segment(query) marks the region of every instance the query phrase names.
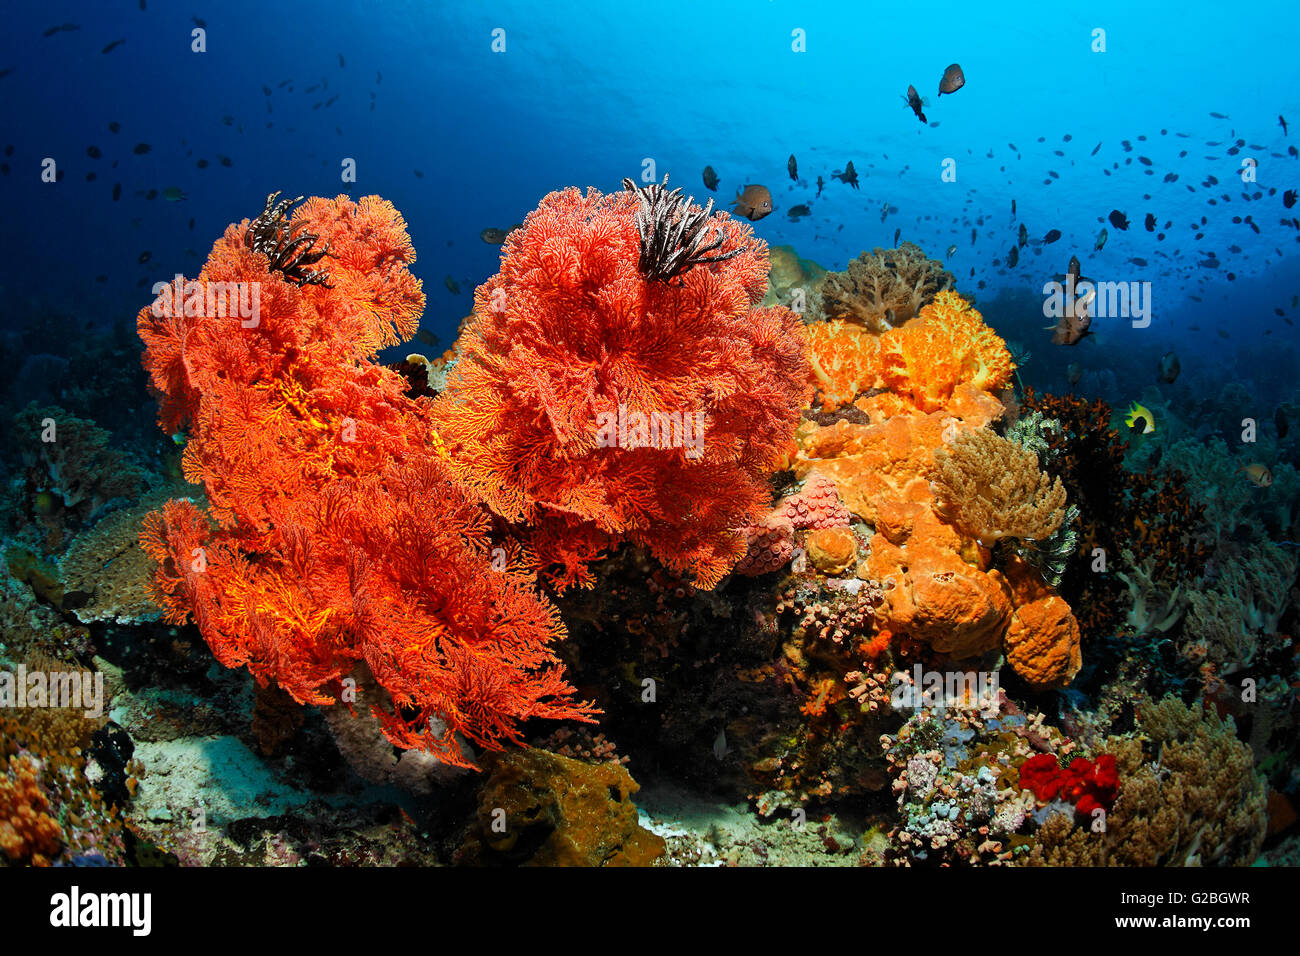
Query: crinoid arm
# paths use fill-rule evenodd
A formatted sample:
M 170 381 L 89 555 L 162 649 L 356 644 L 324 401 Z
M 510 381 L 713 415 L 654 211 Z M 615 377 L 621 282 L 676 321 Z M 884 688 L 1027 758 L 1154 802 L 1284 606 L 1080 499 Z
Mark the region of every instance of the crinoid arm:
M 287 280 L 300 286 L 318 285 L 328 288 L 329 271 L 308 269 L 330 253 L 329 242 L 319 249 L 313 248 L 320 236 L 300 229 L 296 234 L 289 223 L 288 210 L 304 197 L 279 200 L 280 190 L 268 195 L 263 212 L 249 224 L 244 240 L 249 249 L 267 256 L 270 268 L 282 273 Z
M 723 232 L 712 228 L 712 199 L 702 208 L 693 205 L 693 196 L 683 199 L 680 188 L 668 191 L 666 174 L 663 183 L 653 183 L 640 188 L 630 179 L 622 179 L 623 187 L 637 195 L 640 205 L 636 215 L 636 224 L 640 238 L 639 270 L 647 279 L 665 281 L 674 279 L 700 264 L 724 261 L 744 251 L 739 247 L 717 255 L 708 255 L 721 248 L 726 238 Z

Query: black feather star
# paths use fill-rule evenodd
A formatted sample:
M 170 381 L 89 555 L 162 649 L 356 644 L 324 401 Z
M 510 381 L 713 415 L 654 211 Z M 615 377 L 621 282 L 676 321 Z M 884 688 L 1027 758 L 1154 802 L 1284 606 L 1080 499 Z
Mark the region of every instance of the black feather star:
M 270 269 L 280 271 L 287 280 L 300 286 L 317 285 L 332 288 L 327 281 L 329 274 L 327 270 L 314 270 L 306 268 L 318 262 L 329 253 L 329 243 L 319 250 L 312 248 L 320 236 L 304 231 L 295 233 L 288 223 L 287 211 L 304 197 L 276 201 L 281 192 L 277 191 L 268 195 L 264 210 L 249 226 L 244 238 L 245 246 L 268 257 Z
M 669 281 L 682 275 L 697 265 L 728 260 L 743 251 L 743 246 L 718 255 L 708 255 L 723 246 L 726 236 L 720 229 L 714 234 L 711 216 L 713 200 L 709 200 L 705 208 L 692 207 L 693 195 L 682 200 L 681 189 L 667 190 L 668 175 L 662 183 L 652 183 L 639 189 L 631 179 L 623 178 L 622 185 L 626 190 L 636 193 L 640 204 L 635 218 L 640 238 L 639 270 L 647 280 Z

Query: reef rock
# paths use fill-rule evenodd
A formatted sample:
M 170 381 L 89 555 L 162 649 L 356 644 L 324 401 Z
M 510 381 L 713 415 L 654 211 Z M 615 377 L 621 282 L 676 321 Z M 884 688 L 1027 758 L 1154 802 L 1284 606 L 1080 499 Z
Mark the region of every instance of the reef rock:
M 645 866 L 659 857 L 666 847 L 662 838 L 641 828 L 631 797 L 640 789 L 623 766 L 611 763 L 589 764 L 537 749 L 512 751 L 496 758 L 481 789 L 477 816 L 458 854 L 458 862 L 474 865 L 574 866 Z

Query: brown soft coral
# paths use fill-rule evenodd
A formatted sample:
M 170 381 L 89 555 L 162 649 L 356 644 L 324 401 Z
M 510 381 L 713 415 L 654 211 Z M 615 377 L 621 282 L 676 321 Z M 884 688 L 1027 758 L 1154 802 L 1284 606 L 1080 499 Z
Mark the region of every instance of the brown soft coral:
M 494 759 L 479 794 L 479 809 L 456 858 L 459 862 L 480 865 L 565 866 L 647 866 L 664 853 L 665 840 L 639 826 L 637 810 L 631 799 L 640 788 L 625 768 L 616 763 L 589 764 L 535 748 L 516 751 Z
M 942 513 L 986 547 L 991 547 L 1005 537 L 1034 542 L 1048 538 L 1058 530 L 1065 519 L 1066 492 L 1059 478 L 1054 481 L 1040 470 L 1037 455 L 1017 443 L 986 430 L 971 430 L 958 435 L 944 448 L 936 451 L 934 483 Z
M 1065 815 L 1052 816 L 1040 830 L 1028 862 L 1039 865 L 1089 865 L 1124 866 L 1249 865 L 1258 856 L 1268 825 L 1264 782 L 1253 768 L 1253 751 L 1236 738 L 1233 720 L 1221 721 L 1213 711 L 1205 712 L 1199 703 L 1191 709 L 1176 698 L 1167 697 L 1159 703 L 1145 701 L 1137 706 L 1138 724 L 1147 739 L 1110 737 L 1106 749 L 1116 757 L 1121 783 L 1119 796 L 1105 819 L 1104 833 L 1079 828 Z
M 1089 403 L 1074 396 L 1037 395 L 1028 389 L 1023 406 L 1060 423 L 1061 429 L 1043 433 L 1048 445 L 1049 469 L 1068 486 L 1072 503 L 1082 511 L 1077 549 L 1066 568 L 1061 591 L 1066 599 L 1079 613 L 1084 633 L 1090 637 L 1106 636 L 1122 625 L 1126 605 L 1124 581 L 1117 575 L 1093 573 L 1091 566 L 1099 547 L 1114 561 L 1126 548 L 1150 558 L 1154 584 L 1171 593 L 1180 583 L 1199 578 L 1210 552 L 1198 531 L 1204 522 L 1204 505 L 1195 502 L 1187 490 L 1182 475 L 1175 471 L 1134 473 L 1123 467 L 1127 445 L 1110 425 L 1112 410 L 1102 401 Z
M 871 253 L 863 252 L 841 272 L 827 273 L 821 285 L 821 310 L 827 319 L 846 319 L 857 323 L 874 332 L 882 332 L 914 317 L 940 292 L 952 287 L 954 278 L 939 261 L 928 259 L 920 247 L 910 242 L 905 242 L 895 249 L 874 248 Z

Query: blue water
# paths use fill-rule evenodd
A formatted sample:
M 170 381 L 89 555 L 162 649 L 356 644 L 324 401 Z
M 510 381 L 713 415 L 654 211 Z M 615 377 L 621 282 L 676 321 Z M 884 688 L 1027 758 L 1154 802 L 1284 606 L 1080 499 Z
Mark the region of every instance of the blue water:
M 408 220 L 429 302 L 424 325 L 447 341 L 471 306 L 472 289 L 495 270 L 499 249 L 478 239 L 483 227 L 518 223 L 547 191 L 571 184 L 616 190 L 622 177 L 652 172 L 705 197 L 700 171 L 710 163 L 722 178 L 715 198 L 724 203 L 746 182 L 770 185 L 777 211 L 754 226 L 760 236 L 835 269 L 865 248 L 894 245 L 895 230 L 946 261 L 961 289 L 987 304 L 1003 288 L 1034 294 L 1077 253 L 1090 277 L 1152 283 L 1153 323 L 1142 331 L 1116 321 L 1072 351 L 1029 340 L 1039 365 L 1081 357 L 1091 366 L 1177 347 L 1193 377 L 1248 377 L 1268 360 L 1270 381 L 1295 372 L 1293 317 L 1300 235 L 1282 204 L 1283 190 L 1300 187 L 1300 167 L 1277 117 L 1300 125 L 1300 69 L 1293 51 L 1300 14 L 1293 2 L 1260 2 L 1239 13 L 1220 2 L 1045 4 L 869 4 L 854 2 L 427 2 L 285 4 L 115 1 L 8 5 L 0 43 L 7 175 L 0 176 L 0 225 L 6 237 L 0 287 L 25 301 L 76 312 L 99 324 L 130 322 L 156 280 L 197 272 L 213 240 L 230 222 L 259 213 L 266 193 L 382 195 Z M 943 67 L 957 61 L 968 83 L 951 97 L 935 96 Z M 1022 221 L 1032 239 L 1015 270 L 999 269 Z M 910 82 L 930 101 L 924 127 L 901 100 Z M 830 178 L 850 159 L 861 177 L 858 191 Z M 206 24 L 206 53 L 191 52 L 195 16 Z M 143 197 L 173 185 L 189 196 L 181 203 Z M 1123 210 L 1133 225 L 1124 233 L 1104 222 L 1111 209 Z M 47 156 L 65 176 L 57 185 L 39 180 Z M 1240 182 L 1241 159 L 1255 157 L 1257 184 Z M 794 203 L 810 203 L 813 215 L 794 223 L 785 213 Z M 345 157 L 356 160 L 357 184 L 339 180 Z M 1156 215 L 1164 240 L 1142 228 L 1146 212 Z M 1105 53 L 1091 50 L 1095 28 L 1105 29 Z M 955 160 L 956 182 L 940 181 L 946 159 Z M 798 158 L 800 182 L 785 173 L 790 153 Z M 497 28 L 505 30 L 505 52 L 491 50 Z M 1101 227 L 1110 230 L 1103 252 L 1092 251 Z M 1063 234 L 1053 246 L 1038 242 L 1052 228 Z M 795 30 L 802 30 L 807 50 L 794 52 Z M 65 22 L 80 29 L 41 34 Z

